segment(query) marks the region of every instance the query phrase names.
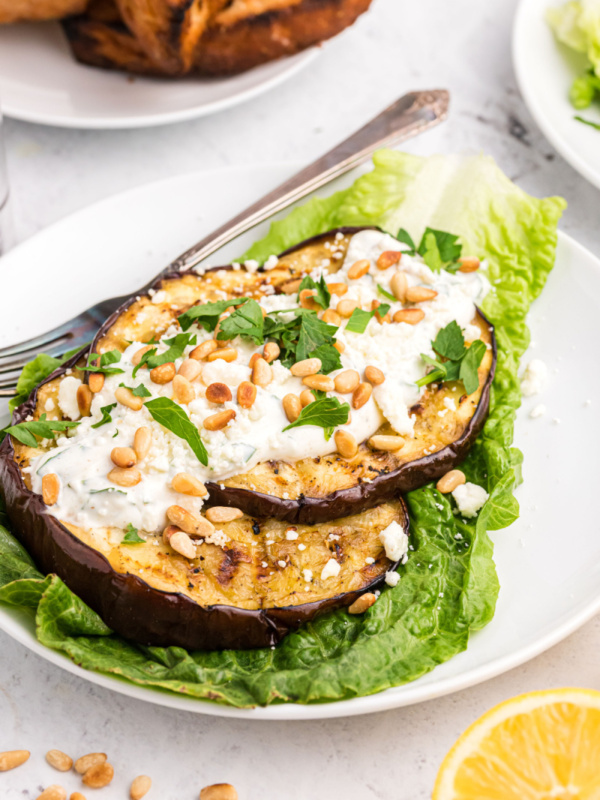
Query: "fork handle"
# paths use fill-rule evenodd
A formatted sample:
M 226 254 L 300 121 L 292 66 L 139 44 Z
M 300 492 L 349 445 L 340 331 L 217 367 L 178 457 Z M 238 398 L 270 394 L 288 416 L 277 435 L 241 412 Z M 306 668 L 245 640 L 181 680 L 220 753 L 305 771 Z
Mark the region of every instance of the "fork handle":
M 442 122 L 448 116 L 449 94 L 445 89 L 407 93 L 359 130 L 334 148 L 226 223 L 175 259 L 158 277 L 162 277 L 172 272 L 190 270 L 227 243 L 319 188 L 364 162 L 379 148 L 408 139 Z

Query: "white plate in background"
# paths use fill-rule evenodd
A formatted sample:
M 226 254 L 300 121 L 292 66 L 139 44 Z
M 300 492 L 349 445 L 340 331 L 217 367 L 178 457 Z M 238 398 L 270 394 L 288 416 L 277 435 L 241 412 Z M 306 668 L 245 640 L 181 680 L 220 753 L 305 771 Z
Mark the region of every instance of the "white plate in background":
M 564 4 L 564 0 L 521 0 L 515 19 L 513 31 L 513 62 L 519 87 L 529 110 L 545 136 L 570 165 L 594 185 L 600 188 L 600 131 L 573 119 L 576 113 L 600 125 L 600 103 L 596 102 L 589 108 L 582 111 L 575 110 L 569 100 L 569 90 L 574 79 L 586 67 L 586 59 L 557 41 L 545 18 L 548 7 Z
M 313 60 L 319 52 L 317 47 L 291 57 L 278 60 L 237 75 L 223 78 L 204 78 L 192 76 L 178 79 L 133 77 L 121 72 L 101 69 L 81 64 L 75 60 L 59 23 L 22 24 L 0 27 L 0 106 L 6 116 L 30 122 L 70 128 L 113 129 L 145 127 L 187 120 L 215 113 L 251 99 L 288 79 Z
M 83 670 L 61 654 L 43 647 L 36 639 L 31 616 L 0 604 L 0 629 L 47 660 L 91 682 L 148 702 L 204 714 L 262 720 L 297 720 L 358 715 L 416 703 L 454 692 L 494 677 L 530 659 L 563 639 L 600 611 L 600 525 L 597 512 L 598 472 L 595 436 L 599 428 L 600 374 L 595 368 L 600 330 L 600 261 L 566 235 L 560 235 L 556 266 L 544 291 L 531 310 L 530 323 L 534 345 L 526 358 L 542 358 L 549 367 L 549 383 L 542 396 L 526 399 L 518 414 L 514 444 L 524 452 L 524 482 L 517 492 L 522 516 L 508 529 L 492 533 L 501 588 L 495 619 L 483 630 L 472 637 L 468 649 L 417 681 L 378 694 L 341 702 L 306 706 L 290 704 L 248 710 L 233 708 L 134 685 L 114 677 Z M 0 327 L 0 347 L 57 325 L 103 297 L 135 290 L 184 249 L 293 173 L 294 165 L 249 167 L 194 173 L 155 183 L 106 199 L 45 229 L 0 259 L 0 275 L 4 297 L 15 301 L 4 304 Z M 267 226 L 263 226 L 211 261 L 214 265 L 238 256 Z M 543 418 L 531 419 L 528 413 L 540 402 L 548 408 Z M 339 182 L 323 190 L 328 194 L 341 186 Z M 56 290 L 48 303 L 48 287 Z M 23 315 L 23 297 L 28 308 Z

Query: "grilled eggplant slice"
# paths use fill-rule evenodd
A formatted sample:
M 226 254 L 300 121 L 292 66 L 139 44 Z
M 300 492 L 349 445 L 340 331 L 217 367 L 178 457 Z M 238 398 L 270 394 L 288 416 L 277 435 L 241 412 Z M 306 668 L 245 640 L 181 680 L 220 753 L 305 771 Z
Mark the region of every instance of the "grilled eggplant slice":
M 371 0 L 255 0 L 251 3 L 237 0 L 220 10 L 222 0 L 195 0 L 194 4 L 180 0 L 175 3 L 123 0 L 118 0 L 122 15 L 118 11 L 110 17 L 96 13 L 93 6 L 84 13 L 65 20 L 64 28 L 75 58 L 82 63 L 103 68 L 120 70 L 143 75 L 178 75 L 188 72 L 210 76 L 235 74 L 281 57 L 291 55 L 336 35 L 354 22 L 371 5 Z M 158 15 L 154 10 L 159 5 L 169 12 Z M 181 11 L 180 17 L 170 12 L 172 6 Z M 112 0 L 99 0 L 103 5 L 112 4 Z M 184 11 L 188 6 L 194 10 L 194 14 Z M 152 7 L 153 14 L 142 13 Z
M 6 438 L 0 448 L 0 484 L 13 529 L 43 572 L 58 574 L 69 587 L 95 610 L 110 627 L 124 637 L 146 645 L 171 646 L 205 650 L 238 648 L 245 649 L 276 645 L 285 635 L 321 612 L 350 605 L 362 593 L 381 584 L 387 572 L 398 565 L 387 558 L 379 534 L 395 521 L 408 536 L 408 515 L 403 501 L 398 499 L 361 513 L 318 526 L 295 526 L 292 534 L 288 525 L 279 520 L 244 517 L 220 526 L 229 540 L 225 547 L 204 543 L 199 545 L 196 559 L 188 560 L 174 552 L 161 538 L 149 536 L 145 544 L 122 544 L 123 531 L 112 528 L 85 530 L 63 523 L 49 513 L 41 496 L 31 492 L 21 471 L 38 451 Z M 39 412 L 38 397 L 51 396 L 56 390 L 60 375 L 48 380 L 15 414 L 15 423 Z M 332 558 L 339 567 L 338 574 L 322 580 L 323 568 Z
M 68 15 L 83 13 L 88 0 L 0 0 L 0 24 L 31 21 L 39 21 L 60 19 Z
M 252 516 L 275 517 L 289 522 L 312 524 L 353 514 L 423 485 L 438 478 L 463 460 L 485 422 L 496 361 L 496 346 L 492 326 L 479 311 L 472 323 L 479 327 L 481 338 L 489 347 L 479 369 L 479 388 L 468 397 L 458 382 L 431 385 L 413 411 L 416 417 L 415 436 L 402 450 L 395 453 L 372 450 L 365 441 L 354 459 L 347 460 L 337 454 L 305 459 L 292 464 L 281 461 L 263 463 L 246 472 L 217 483 L 209 483 L 210 504 L 240 508 Z M 226 296 L 262 297 L 267 286 L 283 293 L 301 276 L 328 259 L 330 273 L 340 269 L 351 237 L 361 229 L 343 228 L 308 240 L 282 254 L 276 268 L 268 272 L 215 268 L 201 277 L 193 273 L 172 275 L 152 287 L 164 293 L 162 302 L 156 303 L 156 296 L 141 295 L 121 307 L 101 329 L 93 345 L 94 352 L 100 353 L 114 349 L 124 350 L 131 340 L 146 341 L 163 333 L 180 313 L 197 303 L 212 302 Z M 382 434 L 394 433 L 387 423 L 377 433 Z

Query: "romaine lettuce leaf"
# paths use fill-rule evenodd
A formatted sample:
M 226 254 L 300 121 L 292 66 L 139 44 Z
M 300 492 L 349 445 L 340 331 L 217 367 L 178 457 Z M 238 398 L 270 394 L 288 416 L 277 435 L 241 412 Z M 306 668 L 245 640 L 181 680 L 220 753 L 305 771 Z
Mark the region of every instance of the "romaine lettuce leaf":
M 483 308 L 496 327 L 499 353 L 488 421 L 463 466 L 468 478 L 486 488 L 491 496 L 476 520 L 462 520 L 455 512 L 452 500 L 429 485 L 407 495 L 411 518 L 411 551 L 396 588 L 385 588 L 380 599 L 364 616 L 355 617 L 342 610 L 324 615 L 288 637 L 274 650 L 190 654 L 180 648 L 138 647 L 119 638 L 56 577 L 36 576 L 30 561 L 7 532 L 0 534 L 0 563 L 10 555 L 10 569 L 0 576 L 0 601 L 35 608 L 38 640 L 64 653 L 85 668 L 113 674 L 141 684 L 243 707 L 288 701 L 303 703 L 334 701 L 374 693 L 415 679 L 467 647 L 469 636 L 492 620 L 499 588 L 488 531 L 507 527 L 519 514 L 513 491 L 520 480 L 521 454 L 512 447 L 514 418 L 521 399 L 517 367 L 530 338 L 524 319 L 530 304 L 541 290 L 554 262 L 557 223 L 565 203 L 558 198 L 535 200 L 513 185 L 489 157 L 438 157 L 426 158 L 385 150 L 374 156 L 375 169 L 346 190 L 326 199 L 312 200 L 272 226 L 269 234 L 245 255 L 262 261 L 305 238 L 341 225 L 378 225 L 394 234 L 402 226 L 418 241 L 426 225 L 460 235 L 466 252 L 489 259 L 488 273 L 494 287 Z
M 570 92 L 571 103 L 577 109 L 587 108 L 596 97 L 600 96 L 600 0 L 571 0 L 558 7 L 549 7 L 546 13 L 546 17 L 557 39 L 568 47 L 587 56 L 588 62 L 584 71 L 574 80 Z

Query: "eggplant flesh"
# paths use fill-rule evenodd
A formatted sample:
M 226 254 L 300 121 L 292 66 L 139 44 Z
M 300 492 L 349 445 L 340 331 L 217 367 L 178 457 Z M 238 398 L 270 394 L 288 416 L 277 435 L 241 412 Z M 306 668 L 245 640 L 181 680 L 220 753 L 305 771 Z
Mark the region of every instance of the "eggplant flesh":
M 210 494 L 207 504 L 236 507 L 253 516 L 275 517 L 293 523 L 317 523 L 349 515 L 415 489 L 453 469 L 463 460 L 483 427 L 489 409 L 489 393 L 495 370 L 497 352 L 493 327 L 479 310 L 473 320 L 488 348 L 479 369 L 479 388 L 467 397 L 460 381 L 430 385 L 412 411 L 415 416 L 414 437 L 397 453 L 374 451 L 363 441 L 356 457 L 348 461 L 336 453 L 290 463 L 280 460 L 261 463 L 249 470 L 219 482 L 206 484 Z M 328 260 L 328 273 L 335 273 L 342 267 L 351 236 L 364 228 L 340 228 L 310 239 L 283 253 L 276 268 L 268 272 L 250 272 L 229 267 L 216 268 L 203 275 L 177 273 L 159 282 L 152 289 L 164 292 L 164 300 L 157 304 L 155 296 L 142 295 L 117 310 L 101 329 L 94 344 L 94 353 L 114 349 L 124 350 L 132 340 L 145 341 L 162 334 L 179 315 L 194 304 L 212 302 L 227 296 L 262 298 L 266 292 L 285 292 L 293 281 Z M 392 428 L 386 422 L 377 434 L 393 434 Z

